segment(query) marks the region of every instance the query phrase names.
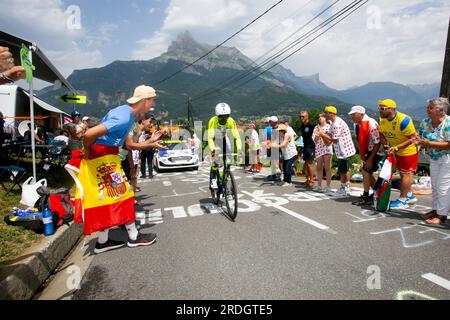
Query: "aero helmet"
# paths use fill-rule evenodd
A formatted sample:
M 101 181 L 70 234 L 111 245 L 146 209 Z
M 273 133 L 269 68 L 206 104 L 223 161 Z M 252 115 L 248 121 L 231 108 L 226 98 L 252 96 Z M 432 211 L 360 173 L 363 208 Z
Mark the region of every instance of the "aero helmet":
M 215 108 L 215 112 L 216 116 L 223 115 L 230 115 L 231 111 L 230 106 L 226 103 L 218 103 Z

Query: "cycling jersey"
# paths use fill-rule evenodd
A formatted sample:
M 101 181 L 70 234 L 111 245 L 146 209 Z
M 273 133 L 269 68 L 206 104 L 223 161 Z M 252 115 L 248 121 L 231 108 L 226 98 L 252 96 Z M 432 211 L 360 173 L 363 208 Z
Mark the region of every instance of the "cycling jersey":
M 379 132 L 382 133 L 391 146 L 394 147 L 408 140 L 408 136 L 415 134 L 416 132 L 412 119 L 408 115 L 401 113 L 397 111 L 393 120 L 390 121 L 386 118 L 380 118 L 379 128 Z M 416 154 L 418 152 L 418 148 L 414 143 L 404 148 L 399 149 L 396 154 L 402 156 L 407 156 Z
M 236 141 L 236 146 L 238 150 L 242 149 L 241 141 L 238 130 L 237 130 L 235 121 L 229 116 L 225 125 L 220 125 L 218 118 L 218 116 L 214 116 L 209 120 L 208 125 L 208 145 L 211 151 L 217 148 L 214 142 L 215 138 L 218 138 L 218 141 L 222 141 L 219 136 L 220 135 L 219 131 L 224 130 L 230 129 L 234 138 Z M 221 145 L 218 147 L 220 148 L 223 146 Z

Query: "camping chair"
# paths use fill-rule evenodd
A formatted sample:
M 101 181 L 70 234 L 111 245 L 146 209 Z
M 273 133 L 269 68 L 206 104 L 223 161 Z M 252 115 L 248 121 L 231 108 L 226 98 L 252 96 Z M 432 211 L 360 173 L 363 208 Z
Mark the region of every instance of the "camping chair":
M 65 165 L 68 159 L 68 152 L 66 144 L 64 141 L 53 140 L 51 143 L 51 147 L 49 149 L 49 155 L 50 161 L 51 163 L 56 165 L 61 166 Z
M 0 184 L 6 192 L 5 196 L 14 189 L 15 186 L 18 186 L 21 191 L 23 189 L 22 188 L 20 184 L 24 178 L 26 174 L 26 170 L 23 168 L 15 166 L 0 166 Z M 5 186 L 4 181 L 6 180 L 11 181 L 12 185 L 9 189 Z

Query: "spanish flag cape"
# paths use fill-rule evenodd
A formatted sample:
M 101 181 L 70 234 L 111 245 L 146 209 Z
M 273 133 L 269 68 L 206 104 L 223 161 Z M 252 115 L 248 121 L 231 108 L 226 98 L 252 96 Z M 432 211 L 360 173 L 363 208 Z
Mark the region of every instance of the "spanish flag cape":
M 82 159 L 81 150 L 73 150 L 71 159 L 65 166 L 65 168 L 73 178 L 76 184 L 76 188 L 74 208 L 74 221 L 84 225 L 84 234 L 87 235 L 116 226 L 132 223 L 135 219 L 134 198 L 133 190 L 128 182 L 121 165 L 117 147 L 108 146 L 96 144 L 91 147 L 89 159 Z

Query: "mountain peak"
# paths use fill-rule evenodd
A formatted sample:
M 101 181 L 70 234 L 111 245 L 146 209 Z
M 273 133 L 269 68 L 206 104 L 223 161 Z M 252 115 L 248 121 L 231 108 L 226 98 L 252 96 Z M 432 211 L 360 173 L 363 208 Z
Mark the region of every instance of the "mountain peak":
M 168 49 L 168 52 L 181 53 L 185 54 L 188 53 L 192 55 L 204 54 L 205 49 L 204 46 L 197 42 L 189 31 L 184 31 L 177 36 L 176 40 L 172 42 Z

